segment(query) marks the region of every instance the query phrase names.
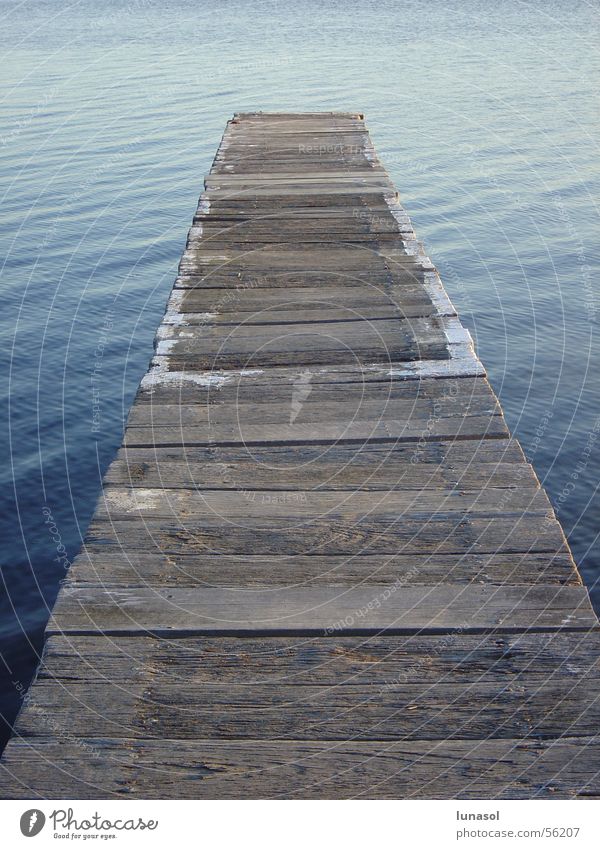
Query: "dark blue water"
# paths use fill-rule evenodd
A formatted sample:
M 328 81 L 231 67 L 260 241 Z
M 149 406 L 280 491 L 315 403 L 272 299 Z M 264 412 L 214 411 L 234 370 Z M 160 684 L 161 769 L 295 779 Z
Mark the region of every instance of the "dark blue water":
M 120 442 L 124 418 L 151 354 L 153 334 L 161 316 L 200 190 L 226 121 L 235 110 L 363 110 L 380 153 L 477 346 L 509 421 L 553 500 L 583 574 L 600 610 L 600 549 L 597 532 L 600 438 L 598 322 L 600 318 L 598 223 L 600 46 L 598 3 L 433 2 L 149 2 L 3 2 L 0 6 L 3 82 L 0 121 L 2 399 L 8 422 L 1 475 L 3 539 L 1 619 L 0 711 L 10 722 L 33 670 L 41 634 L 66 566 L 77 552 L 99 490 L 101 476 Z

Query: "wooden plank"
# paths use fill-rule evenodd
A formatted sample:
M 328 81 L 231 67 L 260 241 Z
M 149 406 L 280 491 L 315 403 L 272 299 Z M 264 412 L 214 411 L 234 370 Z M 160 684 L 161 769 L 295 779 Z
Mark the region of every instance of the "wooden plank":
M 276 396 L 257 404 L 244 402 L 230 403 L 215 399 L 212 404 L 163 404 L 153 403 L 134 405 L 128 420 L 128 427 L 169 426 L 175 423 L 182 428 L 197 426 L 209 422 L 215 425 L 247 422 L 272 424 L 332 422 L 337 414 L 345 421 L 359 420 L 376 421 L 379 417 L 383 420 L 419 424 L 425 429 L 430 419 L 450 417 L 485 416 L 501 416 L 501 408 L 491 393 L 471 396 L 456 393 L 447 396 L 414 398 L 387 397 L 387 393 L 381 392 L 379 397 L 352 397 L 351 393 L 333 393 L 327 402 L 316 392 L 314 397 L 308 377 L 305 384 L 299 383 L 295 392 L 280 393 L 281 400 Z
M 462 632 L 494 630 L 500 631 L 590 629 L 598 625 L 585 588 L 566 586 L 469 586 L 448 584 L 424 587 L 393 585 L 385 590 L 380 587 L 291 587 L 246 591 L 242 588 L 115 588 L 66 586 L 61 590 L 47 630 L 48 634 L 88 633 L 121 634 L 151 633 L 159 635 L 216 634 L 272 634 L 324 635 L 342 632 L 362 634 L 386 632 L 445 631 L 460 628 Z
M 389 291 L 390 300 L 394 296 L 394 302 L 403 303 L 405 291 L 408 303 L 426 277 L 423 267 L 412 265 L 374 268 L 356 265 L 342 269 L 339 265 L 328 268 L 319 268 L 290 258 L 289 268 L 282 264 L 275 268 L 270 267 L 267 259 L 260 265 L 256 259 L 254 266 L 235 260 L 224 254 L 216 254 L 224 258 L 201 263 L 190 263 L 183 267 L 176 280 L 175 295 L 181 289 L 215 290 L 219 289 L 234 290 L 238 293 L 246 291 L 282 288 L 288 290 L 302 288 L 319 288 L 325 286 L 341 287 L 347 289 L 368 287 L 374 291 Z M 348 291 L 348 299 L 359 298 L 361 293 Z M 326 299 L 328 293 L 324 290 L 323 294 Z M 225 299 L 225 294 L 217 293 Z
M 417 442 L 420 446 L 412 450 L 409 461 L 414 464 L 420 461 L 420 447 L 424 442 L 451 437 L 458 439 L 505 437 L 508 433 L 496 399 L 486 383 L 456 381 L 445 385 L 435 381 L 419 383 L 416 391 L 398 382 L 394 387 L 382 382 L 373 387 L 338 385 L 320 385 L 310 370 L 282 373 L 283 383 L 279 386 L 272 378 L 259 404 L 245 404 L 246 399 L 255 398 L 255 386 L 272 377 L 257 369 L 248 369 L 223 380 L 224 389 L 212 390 L 221 385 L 217 373 L 207 373 L 206 379 L 192 377 L 192 390 L 187 394 L 180 387 L 177 372 L 173 386 L 163 385 L 165 369 L 177 369 L 177 364 L 169 360 L 158 374 L 158 380 L 142 383 L 147 403 L 136 403 L 131 411 L 124 446 L 147 445 L 192 445 L 292 443 L 298 444 L 377 440 L 394 443 L 399 440 Z M 158 402 L 176 400 L 177 405 Z M 195 404 L 184 403 L 193 398 Z
M 125 433 L 123 444 L 127 446 L 162 446 L 233 445 L 263 445 L 271 443 L 305 444 L 310 443 L 327 444 L 340 441 L 359 443 L 370 441 L 395 442 L 399 440 L 408 440 L 419 443 L 423 440 L 452 438 L 457 439 L 507 438 L 508 431 L 502 416 L 484 414 L 471 416 L 434 418 L 428 425 L 427 420 L 413 421 L 371 419 L 350 421 L 346 423 L 337 420 L 313 423 L 295 422 L 291 424 L 250 424 L 241 421 L 231 425 L 207 423 L 203 425 L 184 427 L 131 427 Z
M 207 188 L 213 186 L 243 186 L 266 185 L 271 186 L 281 184 L 292 185 L 297 182 L 320 183 L 328 183 L 333 180 L 336 185 L 356 182 L 367 185 L 382 185 L 384 189 L 394 190 L 391 182 L 384 169 L 355 169 L 349 172 L 344 169 L 328 169 L 316 168 L 308 172 L 300 171 L 295 167 L 289 170 L 275 174 L 255 173 L 250 170 L 246 170 L 241 174 L 223 173 L 216 174 L 212 172 L 205 176 L 205 184 Z
M 168 642 L 136 638 L 118 638 L 108 656 L 97 637 L 52 638 L 33 691 L 27 699 L 16 729 L 24 737 L 43 734 L 45 716 L 51 716 L 55 732 L 84 738 L 93 724 L 96 734 L 112 738 L 211 739 L 378 740 L 428 740 L 533 737 L 539 739 L 567 733 L 571 737 L 588 736 L 590 724 L 600 720 L 600 700 L 594 698 L 599 684 L 598 633 L 584 636 L 597 648 L 595 656 L 572 635 L 559 635 L 550 643 L 547 634 L 495 640 L 456 635 L 428 639 L 423 650 L 421 638 L 373 638 L 358 648 L 353 640 L 313 638 L 301 648 L 289 640 L 251 640 L 235 645 L 233 640 L 210 638 Z M 541 648 L 552 654 L 552 665 L 546 659 L 545 670 L 536 669 Z M 214 658 L 223 656 L 224 677 L 216 680 Z M 305 660 L 312 653 L 320 655 L 321 667 Z M 587 700 L 591 708 L 580 714 L 577 707 Z M 436 657 L 435 672 L 431 669 L 431 656 Z M 556 654 L 555 644 L 566 644 Z
M 302 228 L 297 225 L 289 228 L 289 232 L 276 232 L 274 228 L 267 230 L 263 228 L 257 232 L 256 228 L 248 232 L 242 232 L 240 228 L 222 227 L 211 228 L 203 226 L 202 238 L 206 247 L 217 250 L 223 249 L 228 250 L 235 249 L 240 251 L 263 244 L 294 244 L 317 245 L 330 242 L 331 236 L 329 232 L 324 233 L 316 228 Z M 396 240 L 399 236 L 414 239 L 415 235 L 411 228 L 401 227 L 391 217 L 385 224 L 378 223 L 376 227 L 363 232 L 334 230 L 342 241 L 347 240 L 355 244 L 366 243 L 370 245 L 376 240 L 382 242 L 389 238 Z
M 247 327 L 243 325 L 236 327 L 203 326 L 201 333 L 194 334 L 188 329 L 174 329 L 174 338 L 158 340 L 156 348 L 156 356 L 167 355 L 171 362 L 181 360 L 194 363 L 197 369 L 239 367 L 246 366 L 249 359 L 253 366 L 274 365 L 321 365 L 360 361 L 365 363 L 448 358 L 446 334 L 442 318 L 416 319 L 407 320 L 347 322 L 343 321 L 324 324 L 273 324 Z
M 421 315 L 434 314 L 432 300 L 422 286 L 404 286 L 401 292 L 388 286 L 348 286 L 330 285 L 321 279 L 319 286 L 305 286 L 281 285 L 267 288 L 263 286 L 234 288 L 232 292 L 222 292 L 223 287 L 186 290 L 182 296 L 178 289 L 169 304 L 180 313 L 185 313 L 184 325 L 195 323 L 193 316 L 199 314 L 204 317 L 197 322 L 206 324 L 219 314 L 227 315 L 230 322 L 242 321 L 241 314 L 286 311 L 308 311 L 320 313 L 325 310 L 351 311 L 354 315 L 346 314 L 345 319 L 367 317 L 365 310 L 377 311 L 382 316 L 384 308 L 396 310 L 393 314 Z M 311 321 L 326 320 L 317 314 L 312 314 Z
M 458 513 L 462 516 L 486 517 L 518 515 L 535 515 L 553 519 L 553 511 L 545 492 L 537 486 L 513 490 L 486 488 L 471 491 L 462 489 L 438 490 L 434 489 L 367 492 L 363 491 L 303 491 L 209 490 L 161 489 L 106 486 L 94 516 L 99 520 L 120 521 L 140 517 L 158 519 L 181 515 L 186 521 L 203 520 L 216 516 L 219 521 L 234 519 L 242 522 L 255 518 L 267 523 L 272 519 L 289 519 L 294 522 L 328 519 L 338 522 L 357 522 L 363 519 L 387 524 L 414 518 L 439 520 Z
M 238 489 L 258 491 L 302 490 L 310 491 L 315 489 L 377 491 L 400 489 L 407 490 L 435 490 L 506 488 L 535 486 L 536 481 L 531 467 L 526 464 L 473 462 L 450 465 L 432 463 L 424 467 L 421 451 L 406 452 L 405 459 L 399 445 L 378 446 L 377 455 L 370 457 L 348 445 L 336 445 L 324 452 L 320 446 L 302 454 L 312 457 L 308 469 L 296 453 L 274 454 L 280 446 L 261 447 L 253 450 L 231 447 L 223 448 L 220 457 L 211 449 L 189 449 L 195 456 L 188 458 L 181 449 L 143 448 L 124 449 L 106 472 L 106 483 L 137 488 L 188 489 Z M 288 461 L 282 468 L 272 464 Z
M 226 243 L 230 238 L 232 244 L 244 244 L 250 236 L 254 236 L 262 250 L 264 242 L 288 251 L 296 241 L 298 248 L 319 247 L 311 241 L 319 233 L 324 243 L 337 242 L 336 250 L 347 244 L 351 246 L 357 236 L 359 244 L 365 241 L 378 242 L 382 236 L 384 241 L 391 235 L 400 240 L 416 238 L 410 219 L 402 215 L 392 215 L 389 209 L 374 206 L 364 207 L 351 207 L 281 208 L 274 211 L 271 206 L 260 208 L 253 206 L 247 210 L 237 204 L 233 205 L 222 204 L 215 201 L 211 206 L 211 212 L 206 212 L 202 207 L 195 213 L 193 226 L 188 236 L 188 245 L 199 249 L 203 240 L 207 239 L 207 247 L 212 247 L 212 238 Z
M 317 245 L 311 244 L 261 243 L 257 250 L 249 250 L 243 246 L 239 248 L 233 246 L 225 250 L 215 249 L 211 242 L 205 247 L 193 242 L 186 250 L 180 263 L 180 270 L 187 268 L 198 273 L 203 266 L 219 266 L 226 265 L 232 269 L 236 264 L 246 270 L 257 268 L 270 270 L 301 271 L 307 268 L 319 272 L 330 270 L 342 270 L 357 273 L 363 271 L 386 272 L 386 263 L 391 263 L 398 272 L 413 269 L 417 272 L 423 265 L 416 257 L 406 254 L 406 243 L 399 236 L 394 240 L 381 240 L 375 237 L 371 241 L 356 245 L 351 241 L 343 243 L 337 240 Z
M 33 740 L 14 740 L 8 745 L 0 770 L 0 794 L 4 798 L 41 798 L 250 799 L 262 798 L 333 799 L 361 798 L 400 799 L 510 799 L 600 797 L 597 767 L 600 747 L 599 737 L 563 738 L 548 741 L 516 740 L 363 742 L 345 741 L 334 743 L 278 741 L 136 741 L 88 736 L 74 741 L 50 736 Z
M 435 402 L 440 398 L 485 396 L 495 403 L 496 399 L 487 382 L 480 377 L 458 375 L 448 380 L 422 377 L 415 373 L 412 379 L 401 377 L 405 367 L 372 365 L 362 367 L 357 365 L 331 366 L 326 369 L 277 367 L 264 369 L 216 370 L 204 372 L 184 372 L 179 380 L 173 373 L 174 379 L 169 381 L 163 357 L 153 361 L 152 367 L 141 384 L 135 403 L 164 404 L 174 403 L 189 404 L 249 403 L 264 404 L 292 402 L 294 388 L 309 386 L 310 392 L 303 401 L 334 399 L 356 403 L 363 399 L 431 399 Z M 490 449 L 483 442 L 471 448 L 479 456 Z M 523 460 L 523 453 L 518 449 L 518 459 Z M 498 446 L 507 446 L 505 439 Z M 511 446 L 518 445 L 513 439 Z
M 242 199 L 233 203 L 219 200 L 209 201 L 202 197 L 194 215 L 194 222 L 202 223 L 215 222 L 245 222 L 275 226 L 279 221 L 284 225 L 296 222 L 299 227 L 309 226 L 314 219 L 323 222 L 323 226 L 331 229 L 332 234 L 337 232 L 337 228 L 345 228 L 360 223 L 369 225 L 381 218 L 388 219 L 391 214 L 390 206 L 381 198 L 358 199 L 356 204 L 339 201 L 325 205 L 314 202 L 308 205 L 275 205 L 269 202 L 246 202 Z M 404 210 L 394 212 L 392 217 L 396 220 L 410 225 L 410 218 Z
M 390 299 L 378 306 L 361 306 L 346 295 L 342 300 L 349 301 L 348 306 L 332 306 L 335 301 L 327 296 L 308 301 L 284 295 L 286 290 L 274 290 L 281 293 L 269 299 L 273 305 L 246 309 L 250 302 L 243 298 L 239 299 L 239 311 L 224 311 L 220 309 L 223 298 L 222 290 L 210 290 L 204 293 L 203 301 L 208 302 L 206 312 L 191 312 L 193 301 L 188 301 L 182 311 L 182 320 L 176 323 L 164 322 L 158 335 L 159 340 L 172 338 L 171 328 L 175 326 L 194 327 L 207 327 L 226 324 L 229 328 L 241 325 L 245 327 L 284 323 L 289 324 L 328 323 L 347 321 L 360 322 L 396 319 L 400 320 L 444 315 L 455 316 L 455 311 L 452 307 L 443 313 L 427 298 L 415 298 L 411 303 L 398 305 Z
M 336 635 L 309 638 L 305 641 L 283 637 L 250 637 L 244 640 L 225 637 L 194 637 L 177 640 L 146 637 L 116 637 L 111 642 L 100 636 L 55 636 L 48 638 L 38 680 L 62 679 L 65 685 L 85 677 L 85 669 L 93 671 L 99 680 L 110 681 L 119 686 L 146 681 L 183 683 L 188 681 L 197 685 L 270 685 L 283 689 L 299 686 L 343 687 L 360 684 L 402 691 L 405 685 L 446 683 L 469 684 L 484 682 L 501 684 L 530 679 L 532 692 L 540 684 L 566 679 L 577 682 L 589 675 L 595 682 L 599 675 L 600 630 L 589 631 L 526 633 L 507 635 L 469 635 L 458 631 L 440 636 L 423 633 L 406 636 L 378 635 L 361 638 Z
M 263 187 L 258 183 L 247 186 L 221 186 L 217 185 L 207 186 L 206 193 L 211 200 L 214 198 L 232 200 L 240 198 L 253 199 L 280 199 L 285 197 L 289 199 L 308 198 L 312 196 L 343 197 L 354 198 L 357 194 L 379 196 L 389 189 L 389 184 L 384 181 L 370 181 L 357 179 L 348 181 L 339 185 L 335 181 L 325 182 L 298 181 L 279 186 Z
M 105 522 L 94 519 L 88 529 L 85 542 L 140 551 L 154 551 L 158 548 L 169 555 L 178 553 L 235 555 L 256 554 L 266 555 L 297 554 L 337 555 L 502 553 L 556 552 L 562 549 L 564 538 L 559 524 L 555 520 L 522 513 L 509 517 L 479 518 L 459 513 L 452 518 L 406 519 L 395 521 L 377 521 L 368 517 L 357 521 L 341 521 L 328 518 L 313 518 L 305 522 L 291 522 L 287 519 L 270 518 L 268 522 L 252 519 L 231 524 L 207 515 L 200 518 L 173 517 L 169 520 L 135 519 Z
M 303 469 L 309 482 L 314 471 L 321 463 L 326 468 L 342 469 L 344 473 L 353 476 L 355 469 L 377 469 L 377 476 L 373 475 L 372 485 L 378 488 L 379 475 L 382 475 L 381 488 L 391 489 L 398 485 L 402 488 L 410 489 L 411 474 L 416 473 L 424 483 L 416 489 L 427 488 L 428 478 L 438 472 L 453 478 L 453 469 L 482 469 L 482 481 L 488 478 L 483 469 L 488 468 L 501 470 L 503 465 L 514 466 L 518 474 L 511 482 L 516 486 L 531 482 L 532 467 L 525 460 L 518 442 L 513 439 L 495 439 L 469 443 L 458 441 L 425 441 L 419 445 L 415 456 L 415 446 L 409 443 L 399 443 L 392 445 L 369 445 L 369 451 L 359 451 L 353 446 L 341 444 L 328 447 L 326 452 L 319 446 L 298 446 L 292 451 L 286 446 L 258 446 L 250 452 L 244 447 L 232 447 L 220 449 L 197 447 L 185 451 L 175 448 L 122 448 L 107 472 L 107 481 L 120 484 L 124 480 L 111 480 L 112 470 L 127 461 L 131 478 L 139 479 L 144 486 L 144 462 L 154 461 L 161 467 L 173 462 L 186 462 L 192 470 L 195 464 L 201 464 L 206 471 L 213 462 L 219 467 L 216 473 L 222 475 L 224 465 L 240 466 L 247 461 L 252 464 L 257 475 L 264 465 L 274 475 L 278 472 L 294 474 L 294 469 Z M 317 480 L 322 481 L 321 473 L 317 471 Z M 224 480 L 221 488 L 230 488 Z M 389 472 L 389 486 L 385 480 Z M 257 486 L 253 488 L 272 488 Z
M 120 586 L 240 587 L 308 586 L 325 584 L 331 586 L 368 584 L 387 586 L 399 580 L 404 584 L 438 585 L 449 581 L 455 584 L 481 583 L 522 585 L 539 583 L 581 585 L 581 581 L 566 545 L 561 550 L 550 552 L 459 554 L 316 555 L 213 555 L 187 551 L 161 551 L 157 539 L 153 549 L 122 548 L 88 542 L 85 550 L 74 560 L 67 577 L 68 584 L 100 584 L 105 587 Z
M 138 549 L 152 550 L 159 546 L 172 553 L 183 554 L 187 547 L 196 553 L 211 551 L 228 554 L 245 551 L 278 554 L 286 551 L 284 540 L 288 537 L 288 551 L 334 554 L 392 553 L 401 547 L 405 554 L 433 552 L 456 553 L 463 546 L 478 552 L 493 552 L 496 546 L 514 551 L 546 551 L 559 544 L 560 531 L 543 490 L 532 489 L 516 495 L 510 490 L 489 490 L 486 494 L 450 491 L 446 493 L 438 491 L 376 493 L 318 493 L 239 490 L 201 491 L 108 488 L 88 535 L 88 543 L 96 541 L 106 547 L 112 539 L 131 551 Z M 409 535 L 420 523 L 427 522 L 422 540 L 414 539 Z M 543 528 L 536 528 L 535 516 L 546 516 Z M 356 578 L 362 577 L 355 564 L 350 570 Z M 433 570 L 438 579 L 444 579 L 444 572 Z M 510 545 L 502 535 L 512 534 Z M 234 527 L 234 539 L 229 540 Z M 299 581 L 303 574 L 296 572 Z

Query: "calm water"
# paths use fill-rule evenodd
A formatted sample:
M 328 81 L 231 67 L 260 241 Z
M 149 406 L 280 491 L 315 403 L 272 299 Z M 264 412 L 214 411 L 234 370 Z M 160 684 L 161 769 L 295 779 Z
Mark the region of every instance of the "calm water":
M 11 718 L 34 667 L 36 650 L 66 562 L 75 556 L 93 509 L 102 474 L 120 442 L 123 420 L 151 354 L 153 333 L 161 317 L 201 186 L 228 117 L 240 110 L 364 110 L 377 147 L 476 344 L 509 420 L 556 506 L 579 564 L 600 610 L 600 546 L 597 539 L 600 438 L 598 327 L 600 316 L 598 225 L 600 45 L 598 3 L 506 2 L 294 2 L 70 2 L 37 0 L 33 3 L 0 2 L 3 77 L 0 146 L 2 274 L 2 396 L 9 424 L 0 491 L 4 529 L 1 616 L 0 712 Z M 91 374 L 98 367 L 100 431 L 93 433 Z M 59 532 L 48 533 L 48 510 Z

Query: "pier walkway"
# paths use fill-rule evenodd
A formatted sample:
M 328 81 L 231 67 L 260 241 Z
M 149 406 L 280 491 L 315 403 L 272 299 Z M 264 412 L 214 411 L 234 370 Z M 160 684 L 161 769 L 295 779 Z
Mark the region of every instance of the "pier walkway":
M 344 113 L 287 114 L 238 114 L 229 122 L 198 207 L 148 371 L 139 388 L 118 455 L 111 466 L 82 550 L 65 580 L 47 630 L 45 654 L 0 765 L 0 796 L 7 798 L 552 798 L 600 796 L 599 625 L 548 499 L 508 427 L 470 342 L 373 146 L 361 115 Z

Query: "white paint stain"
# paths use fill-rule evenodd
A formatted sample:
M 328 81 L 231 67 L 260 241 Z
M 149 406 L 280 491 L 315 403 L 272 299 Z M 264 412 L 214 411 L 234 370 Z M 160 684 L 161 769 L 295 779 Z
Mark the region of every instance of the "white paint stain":
M 197 214 L 209 215 L 210 209 L 210 200 L 207 195 L 203 193 L 200 198 L 199 203 L 197 209 Z
M 109 513 L 115 509 L 127 513 L 131 513 L 141 511 L 148 511 L 156 509 L 160 506 L 161 496 L 161 490 L 138 488 L 121 490 L 119 489 L 107 489 L 104 493 L 104 497 L 107 509 Z
M 188 237 L 187 241 L 189 245 L 192 241 L 198 240 L 202 237 L 203 231 L 203 225 L 199 223 L 195 223 L 190 229 L 188 233 Z
M 177 343 L 178 339 L 160 339 L 156 347 L 156 354 L 160 356 L 165 356 L 173 351 Z
M 171 293 L 163 320 L 163 324 L 168 325 L 182 326 L 189 324 L 185 316 L 180 310 L 184 294 L 182 290 L 174 289 Z
M 456 311 L 442 284 L 441 280 L 437 272 L 427 272 L 424 276 L 424 287 L 433 304 L 436 309 L 438 315 L 456 315 Z
M 169 371 L 169 361 L 167 357 L 158 357 L 153 360 L 151 368 L 142 379 L 141 385 L 142 389 L 150 389 L 160 385 L 182 385 L 187 382 L 206 388 L 214 388 L 218 389 L 225 384 L 238 379 L 262 374 L 264 370 L 256 369 L 245 369 L 237 371 L 189 372 Z

